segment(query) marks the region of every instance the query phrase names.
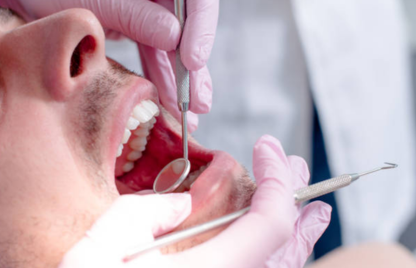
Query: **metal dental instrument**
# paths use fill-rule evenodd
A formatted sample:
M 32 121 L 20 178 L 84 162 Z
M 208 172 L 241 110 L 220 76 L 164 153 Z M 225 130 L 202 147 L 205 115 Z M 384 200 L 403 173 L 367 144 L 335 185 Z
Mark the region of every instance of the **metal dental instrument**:
M 176 79 L 177 91 L 178 107 L 181 112 L 182 130 L 182 137 L 183 157 L 175 160 L 171 162 L 162 169 L 154 181 L 153 189 L 155 193 L 167 193 L 172 192 L 179 187 L 189 174 L 191 164 L 188 158 L 188 147 L 187 124 L 187 112 L 189 109 L 189 93 L 190 89 L 189 72 L 181 61 L 179 44 L 176 50 Z M 183 31 L 184 25 L 186 18 L 186 11 L 185 0 L 174 0 L 175 9 L 175 13 L 180 23 L 182 33 Z
M 248 207 L 241 210 L 191 228 L 169 234 L 156 238 L 154 242 L 133 248 L 129 251 L 124 260 L 126 262 L 133 259 L 141 254 L 151 250 L 163 247 L 206 232 L 232 222 L 242 216 L 249 211 L 250 207 Z M 329 193 L 347 186 L 361 177 L 381 170 L 395 168 L 399 165 L 385 162 L 386 166 L 381 167 L 361 173 L 346 174 L 333 178 L 296 190 L 294 194 L 294 199 L 297 204 Z
M 182 130 L 182 138 L 184 158 L 188 160 L 188 148 L 187 125 L 187 112 L 189 108 L 190 95 L 190 91 L 189 72 L 183 64 L 181 60 L 179 44 L 176 50 L 176 77 L 177 91 L 178 107 L 181 112 Z M 186 18 L 186 11 L 185 0 L 174 0 L 175 9 L 175 13 L 180 23 L 182 33 Z
M 190 161 L 184 158 L 180 158 L 171 162 L 162 169 L 157 176 L 154 182 L 153 187 L 153 191 L 158 194 L 169 193 L 174 191 L 181 185 L 188 175 L 190 171 Z

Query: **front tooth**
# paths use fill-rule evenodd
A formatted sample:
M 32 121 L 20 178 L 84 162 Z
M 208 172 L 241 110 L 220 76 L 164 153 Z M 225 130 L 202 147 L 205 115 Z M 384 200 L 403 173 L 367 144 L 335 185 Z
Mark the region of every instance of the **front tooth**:
M 150 133 L 148 128 L 140 128 L 142 127 L 139 128 L 136 130 L 134 132 L 135 135 L 141 137 L 147 137 Z
M 136 106 L 133 110 L 133 116 L 141 123 L 145 123 L 149 121 L 153 116 L 153 114 L 144 107 L 143 106 L 142 104 L 138 104 L 140 105 L 136 105 Z
M 149 100 L 147 100 L 142 102 L 143 107 L 145 108 L 152 113 L 153 116 L 158 116 L 159 114 L 159 109 L 156 104 Z
M 149 129 L 151 125 L 150 121 L 151 123 L 151 119 L 149 122 L 143 123 L 140 125 L 140 129 L 141 128 Z
M 130 146 L 133 150 L 140 151 L 144 151 L 144 149 L 143 149 L 147 143 L 147 141 L 145 137 L 138 137 L 134 139 L 130 142 Z
M 123 172 L 127 172 L 131 171 L 134 167 L 134 163 L 130 162 L 127 162 L 123 167 Z
M 118 148 L 117 155 L 117 157 L 121 156 L 123 148 L 123 146 L 121 143 Z
M 140 124 L 140 122 L 136 119 L 132 117 L 128 117 L 130 118 L 128 119 L 126 128 L 130 130 L 133 130 L 137 128 Z
M 128 154 L 127 158 L 128 160 L 133 162 L 137 160 L 142 156 L 142 152 L 136 151 L 132 151 Z
M 122 143 L 125 144 L 127 143 L 131 135 L 131 131 L 127 129 L 126 128 L 123 136 L 123 138 Z

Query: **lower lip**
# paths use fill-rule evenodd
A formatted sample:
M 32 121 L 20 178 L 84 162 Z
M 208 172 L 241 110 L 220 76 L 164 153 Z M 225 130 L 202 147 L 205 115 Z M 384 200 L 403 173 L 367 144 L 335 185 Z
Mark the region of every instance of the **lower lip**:
M 197 178 L 190 191 L 193 202 L 193 211 L 197 211 L 201 209 L 201 207 L 215 200 L 215 202 L 222 198 L 226 198 L 230 188 L 233 186 L 234 179 L 241 173 L 241 167 L 229 154 L 219 151 L 213 151 L 214 156 L 208 168 Z M 220 195 L 224 193 L 224 197 Z

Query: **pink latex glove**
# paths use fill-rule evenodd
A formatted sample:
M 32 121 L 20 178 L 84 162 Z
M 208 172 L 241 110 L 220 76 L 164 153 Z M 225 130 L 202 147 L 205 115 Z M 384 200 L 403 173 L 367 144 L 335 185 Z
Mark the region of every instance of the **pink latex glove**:
M 158 88 L 161 102 L 180 122 L 180 116 L 176 101 L 176 86 L 174 76 L 173 67 L 166 52 L 176 49 L 181 35 L 179 22 L 173 13 L 173 0 L 60 0 L 0 0 L 0 6 L 10 8 L 18 12 L 28 21 L 46 16 L 70 8 L 85 8 L 91 10 L 97 17 L 105 28 L 118 32 L 138 42 L 141 53 L 149 53 L 141 56 L 146 78 L 150 79 Z M 212 101 L 212 83 L 206 64 L 211 52 L 214 40 L 218 17 L 219 7 L 219 0 L 187 0 L 187 19 L 181 42 L 181 57 L 184 64 L 190 71 L 191 83 L 191 95 L 189 119 L 189 130 L 194 131 L 197 127 L 198 122 L 196 114 L 209 112 Z M 141 44 L 149 47 L 143 48 Z
M 64 257 L 59 267 L 64 268 L 97 267 L 106 268 L 131 267 L 131 263 L 123 264 L 122 259 L 128 249 L 135 246 L 139 243 L 147 243 L 154 240 L 154 236 L 158 236 L 172 230 L 188 217 L 191 212 L 191 196 L 188 194 L 178 194 L 154 195 L 124 195 L 118 198 L 110 208 L 93 226 L 86 234 L 83 239 L 76 244 Z M 160 251 L 154 251 L 146 255 L 146 257 L 158 258 Z
M 315 244 L 329 225 L 332 210 L 331 206 L 320 201 L 315 201 L 303 207 L 298 205 L 297 212 L 297 219 L 292 237 L 286 244 L 285 246 L 277 250 L 268 260 L 264 266 L 268 268 L 303 268 L 312 251 Z M 309 177 L 308 167 L 306 163 L 302 158 L 295 156 L 289 156 L 288 161 L 291 167 L 292 173 L 294 176 L 293 186 L 295 190 L 302 188 L 308 185 Z
M 146 253 L 126 263 L 122 261 L 126 249 L 140 243 L 147 243 L 153 240 L 153 236 L 160 234 L 171 229 L 179 223 L 189 212 L 189 200 L 183 197 L 181 201 L 169 200 L 170 206 L 163 195 L 131 196 L 121 197 L 105 215 L 100 219 L 80 242 L 66 254 L 59 268 L 96 267 L 107 268 L 142 267 L 206 267 L 227 268 L 232 267 L 247 268 L 262 267 L 271 256 L 275 256 L 280 248 L 290 248 L 293 234 L 298 234 L 294 229 L 297 210 L 293 200 L 293 184 L 294 176 L 291 163 L 287 158 L 279 143 L 269 136 L 264 136 L 256 145 L 254 152 L 254 170 L 258 187 L 253 197 L 250 211 L 232 224 L 219 234 L 206 242 L 200 245 L 180 253 L 163 255 L 157 250 Z M 291 258 L 284 256 L 283 261 Z

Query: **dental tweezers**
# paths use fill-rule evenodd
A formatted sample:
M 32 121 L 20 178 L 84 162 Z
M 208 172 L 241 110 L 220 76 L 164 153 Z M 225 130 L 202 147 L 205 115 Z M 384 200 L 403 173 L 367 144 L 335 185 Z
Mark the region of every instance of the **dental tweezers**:
M 206 232 L 222 226 L 231 222 L 239 218 L 249 211 L 250 207 L 249 207 L 197 226 L 187 229 L 162 236 L 154 240 L 154 242 L 132 248 L 126 255 L 124 259 L 125 262 L 133 259 L 143 253 L 175 243 L 183 240 Z M 396 168 L 399 165 L 386 162 L 384 166 L 361 173 L 346 174 L 333 178 L 296 190 L 294 194 L 294 199 L 296 204 L 301 203 L 326 194 L 330 193 L 347 186 L 361 177 L 381 170 Z

